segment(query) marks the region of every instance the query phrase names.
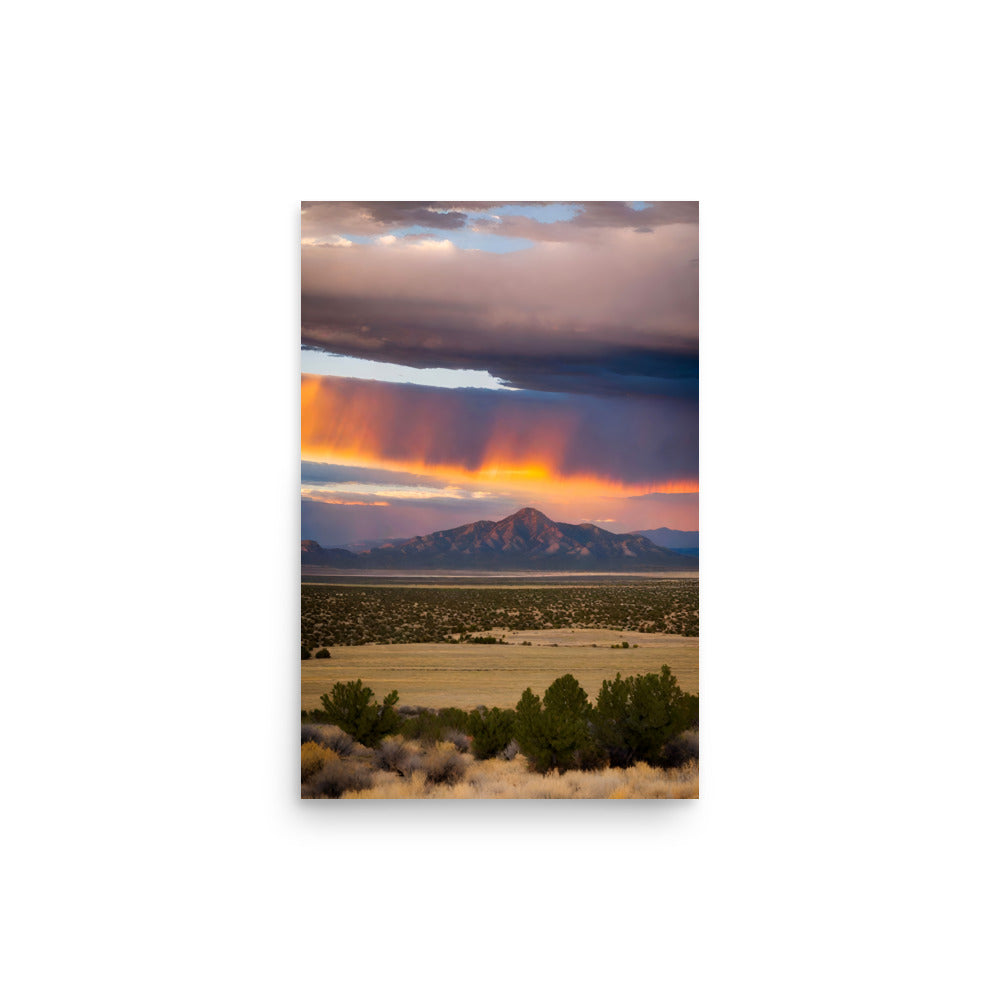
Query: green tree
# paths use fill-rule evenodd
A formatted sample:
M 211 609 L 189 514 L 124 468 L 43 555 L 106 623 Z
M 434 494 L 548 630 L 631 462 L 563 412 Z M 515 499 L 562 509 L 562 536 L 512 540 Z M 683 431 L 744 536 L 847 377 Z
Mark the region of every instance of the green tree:
M 513 710 L 502 710 L 498 708 L 493 708 L 488 711 L 481 709 L 471 712 L 468 718 L 469 731 L 473 737 L 472 752 L 477 759 L 484 759 L 497 756 L 503 751 L 513 738 L 517 717 Z
M 698 698 L 682 691 L 668 666 L 664 665 L 660 672 L 634 676 L 623 679 L 619 673 L 613 681 L 604 681 L 598 697 L 593 719 L 595 740 L 608 754 L 614 766 L 627 766 L 638 760 L 656 764 L 661 758 L 666 744 L 698 721 Z
M 386 736 L 398 731 L 400 721 L 394 707 L 399 699 L 398 693 L 395 689 L 384 698 L 381 707 L 374 702 L 374 692 L 359 679 L 353 682 L 335 684 L 332 690 L 321 698 L 325 721 L 337 725 L 359 742 L 370 747 L 376 746 Z
M 554 768 L 562 772 L 592 758 L 593 742 L 588 724 L 592 711 L 585 692 L 573 676 L 568 673 L 552 683 L 541 701 L 528 687 L 516 707 L 516 721 L 514 735 L 533 768 L 544 773 Z
M 515 737 L 523 753 L 536 770 L 545 771 L 551 769 L 543 721 L 541 700 L 529 687 L 523 693 L 515 709 Z

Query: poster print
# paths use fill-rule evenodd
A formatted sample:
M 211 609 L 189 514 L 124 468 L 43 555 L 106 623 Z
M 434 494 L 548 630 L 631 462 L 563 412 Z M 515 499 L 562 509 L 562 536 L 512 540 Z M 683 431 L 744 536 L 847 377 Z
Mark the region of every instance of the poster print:
M 696 798 L 698 794 L 698 202 L 303 202 L 301 212 L 301 560 L 301 793 L 304 798 Z

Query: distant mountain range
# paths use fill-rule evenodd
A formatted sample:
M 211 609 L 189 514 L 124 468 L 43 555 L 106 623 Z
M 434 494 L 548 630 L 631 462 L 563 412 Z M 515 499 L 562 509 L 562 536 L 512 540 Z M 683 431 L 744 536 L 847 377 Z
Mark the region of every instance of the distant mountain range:
M 679 553 L 693 556 L 697 558 L 699 551 L 699 531 L 684 531 L 663 527 L 653 529 L 645 529 L 637 530 L 630 533 L 641 535 L 657 545 Z
M 363 552 L 352 552 L 345 548 L 324 549 L 312 540 L 302 540 L 302 564 L 364 569 L 420 569 L 443 568 L 574 570 L 697 570 L 697 559 L 665 548 L 639 533 L 616 534 L 587 523 L 577 525 L 555 522 L 534 508 L 524 508 L 500 521 L 479 521 L 401 541 L 393 540 Z M 675 532 L 682 536 L 698 533 Z
M 403 543 L 409 540 L 409 536 L 403 537 L 372 539 L 364 539 L 348 543 L 344 543 L 338 547 L 345 549 L 353 553 L 360 553 L 390 545 L 395 545 Z

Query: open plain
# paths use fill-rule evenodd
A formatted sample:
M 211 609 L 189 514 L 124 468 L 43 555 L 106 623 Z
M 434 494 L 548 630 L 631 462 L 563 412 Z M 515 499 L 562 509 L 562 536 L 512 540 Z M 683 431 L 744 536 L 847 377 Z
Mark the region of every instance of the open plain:
M 371 588 L 303 586 L 304 642 L 312 657 L 301 662 L 302 709 L 319 708 L 321 696 L 336 683 L 362 678 L 379 699 L 395 688 L 403 705 L 471 709 L 478 705 L 513 708 L 527 686 L 540 695 L 559 675 L 573 673 L 593 701 L 605 679 L 657 671 L 667 663 L 684 691 L 698 694 L 697 581 L 616 581 L 594 587 L 518 587 L 514 593 L 504 587 L 447 590 L 439 585 Z M 343 643 L 312 644 L 305 636 L 324 637 L 337 633 Z M 314 658 L 321 649 L 329 652 L 329 658 Z M 357 644 L 362 635 L 376 639 Z M 418 635 L 426 641 L 402 641 Z
M 577 630 L 582 645 L 568 645 L 555 638 L 540 641 L 560 642 L 557 647 L 534 644 L 530 647 L 510 645 L 479 645 L 415 644 L 331 648 L 331 658 L 301 662 L 302 708 L 320 708 L 320 697 L 338 682 L 362 678 L 379 699 L 395 688 L 400 694 L 400 704 L 439 708 L 452 706 L 468 710 L 480 705 L 513 708 L 527 686 L 540 695 L 559 676 L 572 672 L 593 700 L 604 679 L 657 671 L 667 663 L 685 692 L 698 694 L 698 638 L 656 637 L 673 641 L 650 643 L 651 636 L 595 630 L 593 635 Z M 639 643 L 639 648 L 611 649 L 610 644 L 620 642 L 620 634 Z

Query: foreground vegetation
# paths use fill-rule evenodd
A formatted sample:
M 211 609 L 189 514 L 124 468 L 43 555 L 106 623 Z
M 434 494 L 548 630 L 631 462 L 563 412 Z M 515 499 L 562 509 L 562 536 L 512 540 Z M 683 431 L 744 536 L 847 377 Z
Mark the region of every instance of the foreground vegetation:
M 475 633 L 506 630 L 505 642 L 518 643 L 517 632 L 536 629 L 601 628 L 650 634 L 698 636 L 698 581 L 684 579 L 609 583 L 599 586 L 462 588 L 450 587 L 302 585 L 301 628 L 302 658 L 307 659 L 323 647 L 410 643 L 454 643 L 491 641 Z
M 698 697 L 682 692 L 667 665 L 658 672 L 605 681 L 594 703 L 570 673 L 554 681 L 541 698 L 526 688 L 515 710 L 480 707 L 474 710 L 397 707 L 398 694 L 394 690 L 379 702 L 361 680 L 337 684 L 322 700 L 322 708 L 302 713 L 302 795 L 313 797 L 697 797 Z
M 399 772 L 375 766 L 372 751 L 361 749 L 361 755 L 344 757 L 313 744 L 303 745 L 303 798 L 386 799 L 544 799 L 569 798 L 644 799 L 663 798 L 690 799 L 699 797 L 698 763 L 693 759 L 679 768 L 663 769 L 639 763 L 627 769 L 610 768 L 588 771 L 577 770 L 539 774 L 532 771 L 522 755 L 508 761 L 498 757 L 478 762 L 449 743 L 427 748 L 413 741 L 402 744 L 414 765 Z

